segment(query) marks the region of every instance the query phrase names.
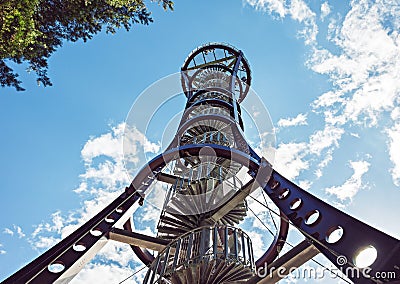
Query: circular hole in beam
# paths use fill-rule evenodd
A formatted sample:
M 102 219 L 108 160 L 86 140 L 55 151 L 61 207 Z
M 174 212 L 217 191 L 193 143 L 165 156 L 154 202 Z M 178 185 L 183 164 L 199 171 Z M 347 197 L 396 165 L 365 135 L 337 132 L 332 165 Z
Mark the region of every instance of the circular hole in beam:
M 343 237 L 344 233 L 344 229 L 340 226 L 334 226 L 329 229 L 326 234 L 326 240 L 327 242 L 332 244 L 338 242 Z
M 282 200 L 287 198 L 289 196 L 290 192 L 290 190 L 286 188 L 284 189 L 283 190 L 279 195 L 278 198 Z
M 113 217 L 109 216 L 104 219 L 107 223 L 114 223 L 115 221 L 115 219 Z
M 79 252 L 85 251 L 86 250 L 86 246 L 82 243 L 78 243 L 73 245 L 73 250 Z
M 48 268 L 49 272 L 54 273 L 59 273 L 63 271 L 64 269 L 65 271 L 65 265 L 60 261 L 56 261 L 58 262 L 55 262 L 49 265 Z
M 313 210 L 309 212 L 308 212 L 305 217 L 305 224 L 309 226 L 311 226 L 317 224 L 319 222 L 321 215 L 319 211 L 317 210 Z
M 123 212 L 123 209 L 120 207 L 115 210 L 115 211 L 120 214 L 124 213 Z
M 302 204 L 302 200 L 299 198 L 295 198 L 290 204 L 290 209 L 292 210 L 296 210 L 300 208 Z
M 95 228 L 90 231 L 91 235 L 96 236 L 94 237 L 98 237 L 102 235 L 102 230 L 99 228 Z
M 362 268 L 368 267 L 369 266 L 373 264 L 377 258 L 377 256 L 378 252 L 377 252 L 376 248 L 370 245 L 359 250 L 354 259 L 354 263 L 357 267 Z
M 270 188 L 273 190 L 277 189 L 280 185 L 280 182 L 275 180 L 273 180 L 270 185 Z

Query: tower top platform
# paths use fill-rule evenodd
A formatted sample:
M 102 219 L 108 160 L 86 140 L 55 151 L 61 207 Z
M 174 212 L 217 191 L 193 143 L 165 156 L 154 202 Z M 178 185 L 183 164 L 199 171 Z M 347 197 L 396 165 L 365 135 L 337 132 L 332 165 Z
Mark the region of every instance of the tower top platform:
M 181 69 L 182 73 L 182 87 L 187 97 L 189 97 L 190 92 L 204 88 L 215 87 L 219 85 L 204 85 L 203 82 L 211 82 L 210 77 L 215 78 L 216 84 L 226 83 L 231 91 L 235 94 L 236 98 L 239 103 L 244 100 L 249 90 L 251 82 L 251 72 L 249 64 L 242 51 L 226 43 L 209 43 L 199 47 L 192 51 L 186 59 Z

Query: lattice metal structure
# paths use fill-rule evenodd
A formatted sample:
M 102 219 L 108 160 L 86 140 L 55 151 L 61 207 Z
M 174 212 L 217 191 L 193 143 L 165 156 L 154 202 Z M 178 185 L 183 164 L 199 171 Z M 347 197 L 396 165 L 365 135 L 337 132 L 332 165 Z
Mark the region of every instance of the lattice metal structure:
M 227 44 L 211 43 L 195 49 L 186 59 L 181 71 L 181 82 L 187 101 L 176 135 L 165 152 L 151 160 L 137 175 L 123 193 L 99 213 L 69 236 L 4 281 L 4 283 L 68 283 L 109 239 L 129 244 L 142 262 L 149 267 L 143 283 L 273 283 L 281 279 L 270 269 L 278 267 L 298 267 L 317 254 L 322 253 L 342 272 L 349 268 L 353 271 L 348 277 L 355 283 L 383 283 L 400 281 L 400 241 L 352 217 L 305 191 L 274 170 L 268 160 L 259 156 L 246 142 L 240 104 L 247 96 L 251 83 L 251 74 L 249 64 L 241 51 Z M 260 258 L 254 259 L 251 239 L 238 225 L 248 213 L 247 197 L 255 188 L 261 188 L 280 210 L 280 220 L 274 239 Z M 145 201 L 147 190 L 156 181 L 167 184 L 168 190 L 157 227 L 157 236 L 146 236 L 133 231 L 130 217 L 137 206 Z M 284 255 L 277 258 L 286 239 L 290 223 L 304 235 L 305 240 Z M 377 252 L 376 260 L 368 267 L 357 267 L 355 257 L 363 248 L 374 248 Z M 264 266 L 271 277 L 265 278 L 256 273 Z M 382 271 L 395 273 L 387 277 L 375 277 Z M 337 257 L 345 257 L 348 261 L 339 263 Z M 149 250 L 159 252 L 155 257 Z

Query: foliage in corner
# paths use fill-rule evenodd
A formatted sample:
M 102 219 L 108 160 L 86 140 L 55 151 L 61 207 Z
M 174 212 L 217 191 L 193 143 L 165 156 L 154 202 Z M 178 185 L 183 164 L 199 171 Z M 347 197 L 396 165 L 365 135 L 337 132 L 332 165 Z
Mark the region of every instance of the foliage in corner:
M 80 39 L 86 42 L 105 27 L 107 33 L 115 33 L 117 29 L 123 28 L 129 31 L 133 24 L 142 24 L 147 25 L 154 21 L 142 0 L 2 0 L 0 4 L 0 83 L 2 87 L 13 87 L 19 91 L 23 90 L 18 75 L 7 63 L 14 62 L 18 64 L 26 61 L 29 65 L 29 71 L 34 71 L 37 75 L 37 82 L 47 86 L 52 85 L 50 79 L 47 75 L 48 59 L 53 52 L 62 45 L 63 41 L 76 41 Z M 156 0 L 166 10 L 173 10 L 173 2 L 169 0 Z

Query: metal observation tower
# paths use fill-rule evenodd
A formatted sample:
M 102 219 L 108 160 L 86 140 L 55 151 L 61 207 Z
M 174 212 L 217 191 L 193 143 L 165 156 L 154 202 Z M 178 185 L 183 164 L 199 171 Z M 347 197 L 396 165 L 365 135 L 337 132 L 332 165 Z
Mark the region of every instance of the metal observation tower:
M 305 191 L 274 170 L 268 160 L 259 156 L 246 142 L 240 104 L 248 94 L 251 82 L 251 74 L 248 62 L 241 51 L 226 44 L 212 43 L 197 48 L 187 58 L 182 68 L 181 81 L 187 101 L 176 135 L 165 152 L 148 162 L 119 196 L 99 213 L 66 238 L 8 278 L 2 283 L 68 283 L 99 250 L 111 239 L 131 245 L 133 251 L 148 268 L 142 283 L 204 284 L 209 283 L 274 283 L 280 280 L 289 269 L 298 267 L 320 253 L 355 283 L 400 283 L 400 241 L 352 217 Z M 252 191 L 260 188 L 280 210 L 276 233 L 267 250 L 255 259 L 251 237 L 237 226 L 248 213 L 247 199 Z M 146 200 L 147 189 L 156 181 L 167 184 L 169 189 L 167 193 L 158 223 L 156 236 L 143 235 L 132 230 L 132 212 Z M 304 240 L 284 254 L 279 254 L 286 241 L 289 223 L 304 235 Z M 366 265 L 358 263 L 357 256 L 365 250 L 374 251 L 373 256 Z

